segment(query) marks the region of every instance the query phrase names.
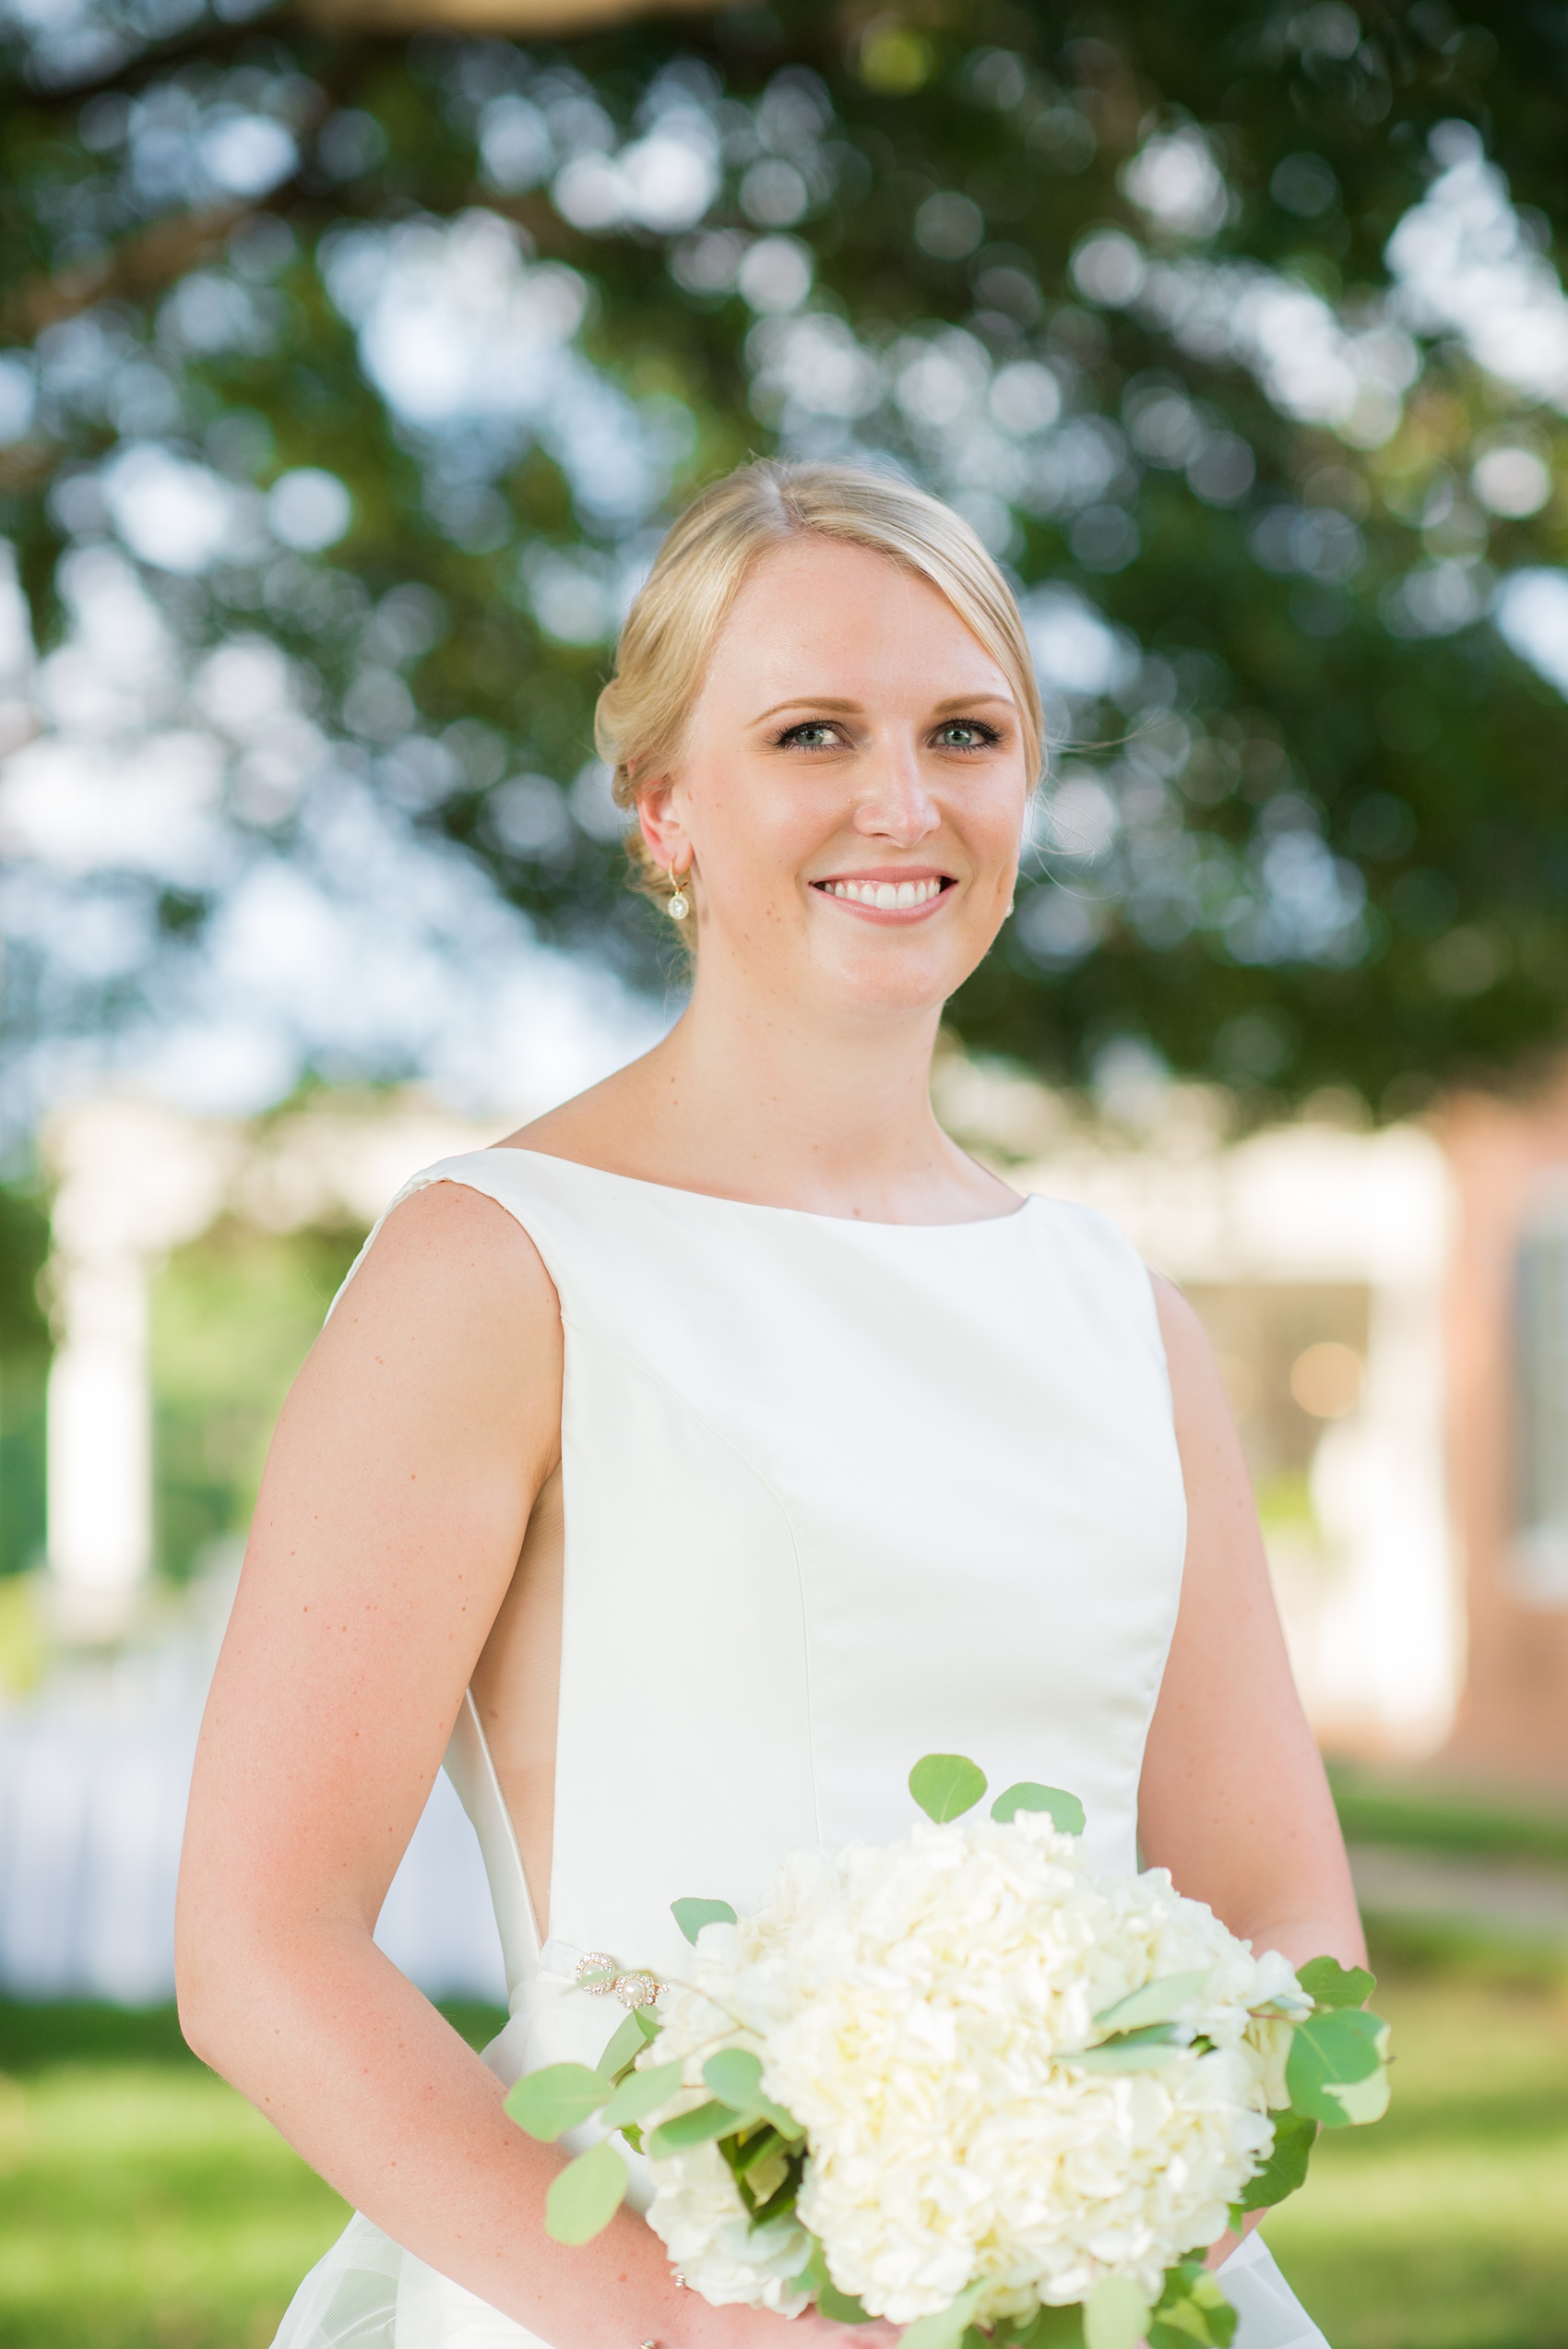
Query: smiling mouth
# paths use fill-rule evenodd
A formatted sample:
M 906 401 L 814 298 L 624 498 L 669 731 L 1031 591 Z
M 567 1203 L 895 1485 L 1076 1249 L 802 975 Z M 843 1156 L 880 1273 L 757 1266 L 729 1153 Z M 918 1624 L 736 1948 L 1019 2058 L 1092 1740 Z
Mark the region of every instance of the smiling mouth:
M 834 877 L 810 884 L 818 893 L 864 911 L 883 914 L 906 914 L 924 912 L 956 885 L 949 876 L 932 875 L 912 879 L 865 878 Z

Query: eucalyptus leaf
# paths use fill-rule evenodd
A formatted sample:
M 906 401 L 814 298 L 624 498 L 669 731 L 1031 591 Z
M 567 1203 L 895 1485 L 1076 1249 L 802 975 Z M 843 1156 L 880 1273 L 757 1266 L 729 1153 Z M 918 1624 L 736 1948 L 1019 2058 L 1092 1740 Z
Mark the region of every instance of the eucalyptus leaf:
M 671 1903 L 671 1913 L 681 1931 L 689 1943 L 695 1944 L 700 1932 L 707 1924 L 717 1922 L 737 1922 L 735 1908 L 724 1901 L 684 1896 Z
M 1010 1823 L 1019 1811 L 1048 1812 L 1059 1831 L 1075 1836 L 1082 1834 L 1087 1818 L 1080 1799 L 1069 1792 L 1023 1781 L 1006 1789 L 992 1805 L 991 1816 L 1001 1823 Z
M 600 2057 L 596 2069 L 604 2078 L 612 2080 L 633 2061 L 647 2042 L 640 2025 L 640 2013 L 635 2012 L 626 2016 L 612 2034 Z
M 1101 2277 L 1084 2304 L 1084 2330 L 1086 2349 L 1137 2349 L 1147 2332 L 1151 2313 L 1147 2301 L 1129 2279 L 1115 2275 Z
M 984 2284 L 972 2284 L 957 2296 L 945 2309 L 920 2319 L 905 2328 L 901 2339 L 902 2349 L 957 2349 L 969 2320 L 983 2294 Z
M 1168 2030 L 1156 2026 L 1110 2040 L 1093 2047 L 1063 2055 L 1061 2060 L 1082 2069 L 1104 2073 L 1133 2072 L 1156 2069 L 1170 2062 L 1182 2050 Z
M 546 2231 L 553 2240 L 576 2247 L 594 2238 L 609 2224 L 624 2196 L 629 2177 L 624 2160 L 612 2144 L 601 2140 L 562 2170 L 552 2183 L 546 2200 Z
M 1151 2349 L 1229 2349 L 1238 2323 L 1237 2312 L 1212 2274 L 1197 2260 L 1186 2260 L 1168 2272 L 1161 2296 L 1153 2314 L 1147 2337 Z
M 725 2047 L 707 2059 L 703 2068 L 704 2080 L 716 2095 L 743 2116 L 767 2119 L 785 2139 L 795 2140 L 804 2134 L 800 2125 L 786 2110 L 766 2096 L 762 2089 L 760 2059 L 749 2050 Z
M 620 2084 L 602 2115 L 605 2127 L 612 2130 L 639 2120 L 675 2093 L 681 2085 L 683 2065 L 677 2061 L 630 2073 Z
M 1366 2125 L 1382 2118 L 1387 2110 L 1391 2098 L 1391 2086 L 1386 2070 L 1380 2067 L 1376 2072 L 1359 2081 L 1333 2083 L 1324 2093 L 1339 2102 L 1348 2124 L 1355 2126 Z
M 1334 2128 L 1350 2124 L 1351 2115 L 1340 2095 L 1332 2093 L 1372 2079 L 1381 2069 L 1387 2028 L 1380 2019 L 1357 2007 L 1314 2014 L 1296 2026 L 1287 2063 L 1286 2081 L 1293 2110 Z
M 729 2134 L 738 2126 L 742 2116 L 731 2108 L 714 2100 L 677 2116 L 655 2128 L 648 2141 L 648 2151 L 656 2159 Z
M 542 2068 L 520 2080 L 506 2095 L 505 2110 L 527 2133 L 542 2141 L 555 2141 L 564 2131 L 581 2124 L 609 2100 L 612 2091 L 609 2079 L 601 2072 L 576 2063 L 561 2063 Z
M 1297 1970 L 1301 1987 L 1319 2008 L 1332 2009 L 1361 2007 L 1375 1989 L 1375 1976 L 1365 1968 L 1345 1969 L 1330 1956 L 1319 1956 Z
M 1030 2319 L 1014 2319 L 1004 2338 L 1001 2326 L 991 2336 L 999 2349 L 1084 2349 L 1083 2313 L 1081 2306 L 1075 2303 L 1066 2306 L 1041 2306 Z
M 874 2321 L 857 2297 L 843 2293 L 828 2282 L 819 2289 L 816 2303 L 819 2312 L 830 2320 L 849 2325 L 867 2323 Z
M 909 1789 L 921 1808 L 936 1823 L 946 1823 L 973 1808 L 985 1794 L 987 1781 L 978 1766 L 963 1756 L 930 1754 L 919 1760 L 909 1773 Z
M 814 2298 L 819 2312 L 834 2321 L 849 2324 L 873 2321 L 858 2298 L 840 2291 L 834 2283 L 827 2267 L 824 2248 L 819 2239 L 813 2236 L 811 2255 L 806 2267 L 793 2283 L 793 2290 L 809 2292 Z
M 1124 2030 L 1172 2021 L 1199 1998 L 1211 1978 L 1211 1967 L 1179 1973 L 1151 1981 L 1096 2015 L 1096 2024 Z
M 662 2026 L 659 2017 L 648 2009 L 635 2009 L 631 2019 L 645 2041 L 650 2043 L 657 2038 Z
M 1274 2114 L 1275 2141 L 1265 2167 L 1247 2184 L 1239 2200 L 1241 2212 L 1276 2206 L 1304 2183 L 1318 2126 L 1312 2118 L 1289 2110 Z

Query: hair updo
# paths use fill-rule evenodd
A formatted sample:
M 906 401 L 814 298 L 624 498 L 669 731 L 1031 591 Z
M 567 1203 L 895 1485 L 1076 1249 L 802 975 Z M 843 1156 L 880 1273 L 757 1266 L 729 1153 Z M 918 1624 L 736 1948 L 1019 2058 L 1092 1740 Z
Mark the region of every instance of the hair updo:
M 671 771 L 719 635 L 752 564 L 768 549 L 807 533 L 839 540 L 880 554 L 934 586 L 1002 671 L 1016 698 L 1031 781 L 1039 774 L 1044 716 L 1019 608 L 1004 577 L 971 527 L 953 509 L 898 476 L 840 463 L 761 460 L 742 467 L 698 495 L 671 527 L 621 630 L 613 672 L 596 706 L 595 744 L 612 776 L 615 802 L 631 812 L 644 783 Z M 655 897 L 668 886 L 636 828 L 627 841 L 635 885 Z

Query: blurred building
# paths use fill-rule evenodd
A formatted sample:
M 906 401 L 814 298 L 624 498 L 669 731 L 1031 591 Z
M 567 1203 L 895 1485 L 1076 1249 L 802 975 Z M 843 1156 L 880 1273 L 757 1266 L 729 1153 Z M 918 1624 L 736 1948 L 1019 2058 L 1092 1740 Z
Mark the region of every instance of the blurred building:
M 1370 1131 L 1311 1117 L 1231 1141 L 1214 1094 L 1150 1081 L 1092 1119 L 1026 1081 L 954 1058 L 939 1071 L 939 1105 L 954 1131 L 1004 1161 L 1016 1182 L 1099 1206 L 1189 1294 L 1209 1329 L 1241 1429 L 1297 1671 L 1318 1733 L 1330 1749 L 1368 1759 L 1443 1759 L 1491 1776 L 1568 1780 L 1568 1086 L 1532 1106 L 1465 1099 L 1430 1123 Z M 48 1611 L 67 1642 L 113 1640 L 145 1615 L 149 1594 L 233 1561 L 278 1403 L 364 1232 L 410 1168 L 493 1136 L 398 1092 L 355 1098 L 328 1094 L 248 1122 L 190 1117 L 127 1097 L 77 1104 L 50 1127 L 55 1347 L 47 1392 Z

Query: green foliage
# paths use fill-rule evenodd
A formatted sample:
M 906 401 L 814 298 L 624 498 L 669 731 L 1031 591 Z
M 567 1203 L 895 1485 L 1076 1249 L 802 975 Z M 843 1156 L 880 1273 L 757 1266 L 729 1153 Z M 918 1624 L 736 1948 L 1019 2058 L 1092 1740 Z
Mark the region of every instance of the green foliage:
M 623 2128 L 629 2123 L 640 2121 L 649 2111 L 669 2099 L 680 2086 L 683 2068 L 678 2061 L 640 2070 L 634 2070 L 619 2084 L 602 2114 L 605 2127 L 610 2129 Z
M 1152 1980 L 1094 2017 L 1098 2025 L 1114 2028 L 1118 2033 L 1130 2033 L 1141 2026 L 1170 2022 L 1200 1997 L 1208 1982 L 1212 1969 L 1206 1968 L 1182 1972 Z
M 1317 2134 L 1317 2123 L 1307 2116 L 1288 2110 L 1274 2114 L 1274 2142 L 1267 2163 L 1248 2184 L 1240 2199 L 1239 2209 L 1243 2213 L 1274 2206 L 1304 2185 Z
M 149 1349 L 154 1394 L 155 1514 L 159 1559 L 164 1571 L 183 1580 L 213 1542 L 243 1537 L 252 1514 L 271 1434 L 287 1392 L 363 1238 L 360 1231 L 306 1231 L 280 1236 L 227 1220 L 172 1255 L 151 1285 Z
M 811 2254 L 806 2267 L 795 2281 L 795 2289 L 810 2292 L 814 2298 L 819 2311 L 835 2322 L 851 2324 L 872 2321 L 858 2297 L 841 2292 L 835 2284 L 828 2270 L 823 2246 L 814 2235 L 811 2239 Z
M 569 2246 L 579 2246 L 596 2237 L 611 2222 L 624 2198 L 629 2175 L 623 2156 L 607 2141 L 601 2141 L 571 2162 L 552 2181 L 546 2197 L 546 2228 L 552 2239 Z
M 1061 1789 L 1048 1788 L 1027 1781 L 1007 1788 L 992 1805 L 991 1817 L 1004 1823 L 1009 1823 L 1020 1810 L 1049 1813 L 1060 1832 L 1080 1836 L 1085 1827 L 1085 1811 L 1079 1798 Z
M 1389 2099 L 1384 2066 L 1388 2028 L 1379 2018 L 1359 2008 L 1315 2013 L 1296 2026 L 1287 2064 L 1287 2084 L 1294 2111 L 1330 2128 L 1379 2118 Z
M 1375 1976 L 1365 1968 L 1344 1969 L 1333 1957 L 1321 1956 L 1306 1963 L 1298 1972 L 1298 1981 L 1318 2007 L 1331 2009 L 1361 2007 L 1376 1988 Z
M 974 1763 L 960 1756 L 932 1754 L 923 1757 L 911 1770 L 908 1785 L 918 1806 L 936 1823 L 946 1823 L 973 1808 L 986 1793 L 986 1778 Z
M 727 1902 L 687 1896 L 671 1903 L 671 1914 L 687 1941 L 695 1945 L 703 1926 L 714 1922 L 734 1923 L 737 1917 L 733 1907 Z
M 617 2081 L 622 2074 L 629 2069 L 643 2047 L 654 2034 L 642 2028 L 643 2010 L 637 2009 L 627 2015 L 612 2034 L 600 2058 L 596 2069 L 602 2076 Z
M 766 2096 L 761 2085 L 761 2064 L 755 2054 L 731 2046 L 709 2057 L 703 2067 L 703 2078 L 715 2095 L 735 2110 L 743 2123 L 765 2121 L 786 2140 L 796 2140 L 804 2133 L 791 2115 Z
M 904 2329 L 901 2340 L 906 2349 L 956 2349 L 983 2295 L 984 2286 L 976 2283 L 958 2295 L 946 2309 L 917 2319 Z
M 148 591 L 193 657 L 226 635 L 259 636 L 290 657 L 320 725 L 376 792 L 482 863 L 544 933 L 655 980 L 659 957 L 593 786 L 578 784 L 616 597 L 662 518 L 690 489 L 759 447 L 875 447 L 963 498 L 1028 587 L 1058 585 L 1111 623 L 1123 656 L 1052 707 L 1075 745 L 1004 940 L 951 1008 L 964 1038 L 1053 1075 L 1083 1074 L 1109 1037 L 1145 1034 L 1176 1067 L 1239 1082 L 1262 1109 L 1334 1081 L 1392 1111 L 1557 1043 L 1568 989 L 1561 700 L 1491 626 L 1491 580 L 1563 563 L 1568 507 L 1502 511 L 1476 488 L 1475 467 L 1500 445 L 1561 471 L 1562 420 L 1484 367 L 1444 318 L 1406 326 L 1390 306 L 1389 238 L 1473 125 L 1524 208 L 1518 266 L 1560 244 L 1565 207 L 1558 131 L 1568 65 L 1552 12 L 1511 0 L 1466 15 L 1424 0 L 1367 0 L 1345 42 L 1323 11 L 1116 0 L 1087 19 L 996 0 L 925 0 L 916 18 L 849 18 L 819 0 L 648 20 L 563 42 L 329 30 L 327 12 L 279 5 L 259 22 L 194 6 L 161 38 L 102 0 L 114 30 L 71 58 L 50 10 L 9 36 L 0 149 L 0 291 L 40 399 L 0 462 L 0 509 L 45 647 L 63 627 L 63 558 L 113 533 L 105 470 L 137 444 L 163 444 L 255 506 L 301 466 L 335 472 L 352 502 L 344 536 L 314 551 L 259 537 L 184 572 L 139 557 Z M 474 417 L 439 433 L 388 407 L 340 297 L 348 256 L 480 212 L 506 224 L 585 320 L 568 345 L 646 459 L 647 494 L 606 499 L 557 421 L 514 431 Z M 558 166 L 633 141 L 671 78 L 731 152 L 702 224 L 574 219 Z M 1383 355 L 1394 383 L 1336 418 L 1288 395 L 1244 330 L 1261 299 L 1293 302 L 1335 366 Z M 235 197 L 199 160 L 225 107 L 287 125 L 297 157 L 270 191 Z M 118 969 L 92 1005 L 41 984 L 41 945 L 16 944 L 7 1016 L 19 1038 L 132 1004 L 141 972 Z M 203 887 L 136 870 L 104 876 L 166 959 L 184 957 L 210 901 Z M 240 743 L 230 759 L 236 859 L 304 853 L 298 810 L 255 786 Z M 1208 213 L 1139 200 L 1155 140 L 1182 139 Z M 809 292 L 798 315 L 743 266 L 769 233 Z M 527 164 L 533 119 L 555 123 L 553 160 Z M 1085 260 L 1089 239 L 1111 228 L 1122 274 Z
M 1199 2260 L 1189 2260 L 1168 2271 L 1159 2300 L 1154 2308 L 1147 2337 L 1150 2349 L 1229 2349 L 1237 2328 L 1237 2314 L 1217 2280 Z
M 560 2063 L 541 2068 L 517 2081 L 505 2101 L 507 2113 L 527 2133 L 543 2141 L 552 2142 L 589 2117 L 611 2099 L 612 2089 L 604 2074 L 576 2063 Z
M 1146 2334 L 1150 2319 L 1149 2306 L 1136 2287 L 1127 2278 L 1112 2275 L 1101 2278 L 1085 2301 L 1083 2319 L 1086 2349 L 1136 2349 Z
M 40 1562 L 45 1541 L 45 1394 L 49 1360 L 49 1332 L 38 1289 L 49 1249 L 48 1218 L 30 1186 L 0 1184 L 0 1576 L 23 1570 Z
M 649 2152 L 657 2157 L 718 2140 L 734 2131 L 742 2117 L 735 2110 L 714 2099 L 677 2116 L 657 2128 L 648 2141 Z
M 1157 2025 L 1109 2039 L 1095 2046 L 1063 2055 L 1062 2060 L 1078 2069 L 1091 2071 L 1118 2073 L 1158 2069 L 1172 2060 L 1180 2051 L 1173 2031 L 1168 2026 Z

